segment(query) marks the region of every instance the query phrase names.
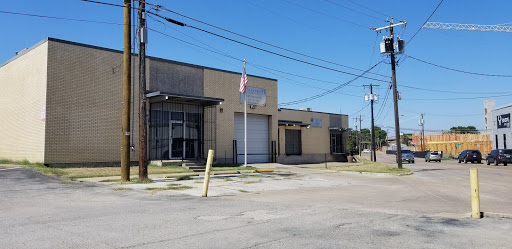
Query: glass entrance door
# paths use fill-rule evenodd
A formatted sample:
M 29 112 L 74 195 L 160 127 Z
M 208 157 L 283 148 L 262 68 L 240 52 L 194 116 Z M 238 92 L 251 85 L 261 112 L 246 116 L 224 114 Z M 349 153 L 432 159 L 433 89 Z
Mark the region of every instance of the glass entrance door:
M 169 159 L 197 159 L 199 156 L 200 120 L 200 115 L 197 113 L 171 112 L 171 119 L 169 123 L 169 130 L 170 128 L 169 137 L 169 147 L 171 148 L 169 152 Z

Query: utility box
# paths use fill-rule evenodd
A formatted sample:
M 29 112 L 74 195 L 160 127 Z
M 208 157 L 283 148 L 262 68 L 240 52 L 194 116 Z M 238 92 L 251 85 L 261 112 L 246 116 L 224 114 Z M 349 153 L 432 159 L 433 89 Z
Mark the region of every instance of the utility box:
M 404 52 L 405 42 L 404 40 L 399 38 L 398 36 L 397 39 L 397 52 L 395 53 L 402 53 Z
M 381 53 L 390 53 L 394 51 L 394 47 L 392 42 L 392 38 L 390 37 L 383 37 L 383 41 L 380 43 L 380 47 Z

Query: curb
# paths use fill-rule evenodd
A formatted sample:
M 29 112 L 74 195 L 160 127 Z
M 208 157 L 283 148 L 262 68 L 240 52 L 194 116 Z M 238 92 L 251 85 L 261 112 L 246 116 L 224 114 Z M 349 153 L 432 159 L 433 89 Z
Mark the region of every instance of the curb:
M 270 172 L 274 172 L 274 170 L 272 169 L 260 169 L 256 170 L 250 170 L 230 171 L 211 171 L 210 174 L 213 175 L 226 175 L 233 174 L 252 173 L 257 173 Z M 165 175 L 164 178 L 173 178 L 181 176 L 200 176 L 200 173 L 175 173 L 177 174 L 173 174 Z
M 487 212 L 483 212 L 483 218 L 499 218 L 512 219 L 512 214 L 498 213 Z

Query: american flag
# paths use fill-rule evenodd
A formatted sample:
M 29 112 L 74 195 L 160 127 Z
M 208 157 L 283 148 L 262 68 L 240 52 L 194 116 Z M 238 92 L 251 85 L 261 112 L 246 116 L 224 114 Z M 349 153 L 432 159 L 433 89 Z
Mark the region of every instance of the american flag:
M 248 81 L 246 73 L 245 65 L 245 61 L 244 60 L 244 65 L 242 74 L 241 79 L 240 86 L 239 90 L 240 92 L 245 94 L 246 90 L 246 86 Z

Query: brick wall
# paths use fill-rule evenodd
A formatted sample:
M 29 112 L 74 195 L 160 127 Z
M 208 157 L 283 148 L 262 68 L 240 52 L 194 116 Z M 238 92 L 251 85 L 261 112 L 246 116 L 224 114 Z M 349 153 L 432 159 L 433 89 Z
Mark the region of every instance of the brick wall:
M 208 69 L 204 69 L 204 96 L 210 97 L 223 98 L 224 100 L 223 105 L 217 106 L 216 145 L 216 153 L 215 158 L 220 159 L 219 162 L 224 162 L 224 154 L 232 158 L 234 131 L 234 117 L 236 112 L 243 113 L 244 109 L 243 103 L 240 103 L 240 98 L 239 87 L 241 74 L 227 72 Z M 247 113 L 269 115 L 269 141 L 277 141 L 277 81 L 258 77 L 248 76 L 248 86 L 266 89 L 266 106 L 258 106 L 254 109 L 247 108 Z
M 63 42 L 50 40 L 48 44 L 48 81 L 46 145 L 45 163 L 51 164 L 58 163 L 120 162 L 122 133 L 121 124 L 123 84 L 123 54 L 118 51 L 103 49 Z M 136 148 L 131 154 L 131 161 L 139 160 L 137 151 L 138 145 L 138 86 L 131 90 L 135 93 L 135 108 L 132 134 Z
M 45 129 L 44 112 L 47 111 L 46 100 L 46 94 L 47 62 L 48 56 L 47 51 L 48 43 L 41 43 L 10 61 L 0 67 L 0 158 L 15 160 L 22 160 L 26 159 L 32 162 L 43 162 L 45 151 L 44 145 L 45 141 Z

